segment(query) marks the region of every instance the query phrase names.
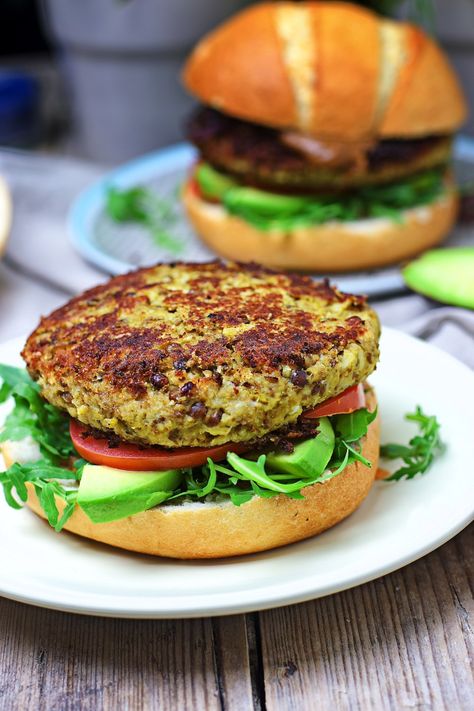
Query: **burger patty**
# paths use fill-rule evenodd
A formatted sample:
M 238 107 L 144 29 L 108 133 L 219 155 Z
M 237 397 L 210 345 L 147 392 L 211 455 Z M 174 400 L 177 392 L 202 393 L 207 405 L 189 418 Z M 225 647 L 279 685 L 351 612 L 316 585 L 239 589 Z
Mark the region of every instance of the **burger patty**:
M 450 136 L 436 136 L 406 140 L 396 139 L 384 139 L 372 145 L 348 146 L 320 143 L 318 155 L 293 147 L 302 139 L 295 134 L 258 125 L 234 118 L 207 107 L 202 107 L 194 114 L 188 125 L 188 139 L 198 148 L 204 160 L 247 183 L 265 188 L 309 191 L 344 190 L 362 186 L 386 183 L 401 179 L 416 172 L 445 164 L 450 158 L 452 140 Z
M 275 273 L 258 266 L 215 263 L 160 265 L 120 276 L 77 297 L 42 320 L 25 345 L 23 355 L 31 376 L 39 381 L 44 398 L 85 424 L 102 431 L 114 432 L 124 440 L 171 447 L 216 445 L 230 441 L 253 441 L 298 419 L 301 412 L 365 379 L 374 370 L 378 356 L 379 322 L 363 297 L 344 294 L 328 284 L 304 276 Z

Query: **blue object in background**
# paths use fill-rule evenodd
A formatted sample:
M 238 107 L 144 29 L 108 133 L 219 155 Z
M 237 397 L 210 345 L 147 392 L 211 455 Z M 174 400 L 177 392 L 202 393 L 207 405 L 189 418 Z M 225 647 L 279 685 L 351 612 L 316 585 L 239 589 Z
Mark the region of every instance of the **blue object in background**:
M 7 146 L 19 148 L 26 148 L 34 146 L 39 142 L 41 135 L 41 123 L 39 103 L 40 94 L 38 81 L 27 73 L 10 70 L 0 70 L 0 146 Z

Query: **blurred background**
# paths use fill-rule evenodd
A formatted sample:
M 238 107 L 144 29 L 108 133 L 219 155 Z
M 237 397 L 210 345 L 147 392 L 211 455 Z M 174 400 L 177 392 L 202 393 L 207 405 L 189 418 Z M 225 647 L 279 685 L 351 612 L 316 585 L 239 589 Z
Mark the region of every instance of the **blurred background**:
M 180 69 L 187 53 L 202 34 L 242 7 L 251 4 L 247 0 L 52 0 L 0 0 L 0 146 L 28 148 L 83 158 L 105 165 L 112 165 L 182 139 L 182 125 L 193 100 L 184 93 L 179 81 Z M 467 93 L 470 105 L 474 107 L 474 0 L 372 0 L 363 3 L 383 13 L 409 18 L 421 24 L 438 38 L 452 59 Z M 474 117 L 472 112 L 463 132 L 474 136 Z

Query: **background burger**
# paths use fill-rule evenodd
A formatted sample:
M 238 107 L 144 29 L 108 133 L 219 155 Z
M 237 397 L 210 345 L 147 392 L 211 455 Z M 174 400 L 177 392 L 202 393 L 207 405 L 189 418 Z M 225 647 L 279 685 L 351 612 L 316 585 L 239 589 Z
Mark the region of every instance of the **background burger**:
M 183 197 L 188 216 L 203 240 L 219 254 L 235 259 L 251 259 L 270 266 L 296 269 L 341 271 L 378 266 L 401 260 L 439 242 L 453 225 L 457 210 L 457 198 L 449 168 L 453 133 L 462 123 L 466 115 L 465 104 L 458 82 L 446 58 L 435 42 L 415 26 L 382 18 L 371 12 L 347 3 L 330 2 L 280 3 L 254 5 L 218 28 L 199 43 L 184 69 L 184 83 L 203 104 L 189 123 L 188 135 L 201 156 L 185 187 Z
M 7 470 L 0 477 L 8 504 L 17 508 L 25 503 L 54 527 L 129 550 L 180 558 L 210 558 L 265 550 L 314 535 L 337 523 L 356 509 L 370 490 L 378 465 L 379 441 L 375 394 L 365 382 L 378 361 L 379 322 L 365 300 L 306 277 L 269 272 L 258 266 L 214 263 L 161 265 L 118 277 L 75 298 L 44 319 L 28 339 L 23 352 L 28 371 L 0 365 L 0 401 L 12 397 L 15 405 L 0 435 Z

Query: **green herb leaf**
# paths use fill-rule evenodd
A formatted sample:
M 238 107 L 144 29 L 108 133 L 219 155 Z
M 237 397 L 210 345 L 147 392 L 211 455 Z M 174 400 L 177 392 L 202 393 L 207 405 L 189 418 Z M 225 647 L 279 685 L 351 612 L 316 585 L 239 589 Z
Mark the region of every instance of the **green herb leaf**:
M 331 420 L 333 425 L 336 437 L 333 455 L 329 463 L 328 468 L 329 472 L 325 476 L 324 481 L 342 472 L 345 467 L 356 461 L 360 461 L 365 465 L 370 467 L 371 463 L 360 453 L 361 446 L 360 442 L 367 435 L 368 427 L 375 419 L 377 415 L 377 410 L 370 412 L 367 409 L 363 408 L 352 413 L 334 416 Z
M 265 472 L 265 466 L 266 456 L 262 454 L 256 462 L 251 460 L 245 459 L 234 453 L 230 452 L 227 455 L 227 460 L 235 471 L 240 474 L 249 481 L 256 484 L 262 488 L 279 493 L 290 494 L 294 492 L 298 492 L 303 486 L 307 485 L 308 480 L 302 481 L 296 481 L 290 484 L 283 484 L 275 480 Z
M 397 481 L 403 478 L 411 479 L 418 474 L 426 472 L 433 462 L 436 456 L 445 450 L 445 446 L 440 437 L 440 424 L 435 416 L 426 415 L 418 405 L 415 412 L 406 415 L 405 419 L 418 425 L 419 433 L 410 440 L 408 446 L 399 444 L 386 444 L 381 447 L 381 455 L 388 459 L 401 459 L 405 464 L 383 481 Z
M 14 388 L 22 383 L 29 384 L 35 387 L 35 385 L 24 368 L 21 368 L 0 364 L 0 378 L 2 381 L 2 385 L 0 389 L 0 403 L 5 402 L 11 395 Z
M 40 460 L 36 462 L 24 464 L 14 463 L 8 470 L 0 473 L 0 484 L 2 485 L 6 501 L 12 507 L 17 509 L 22 507 L 22 503 L 26 502 L 28 494 L 26 483 L 30 483 L 34 485 L 39 501 L 51 526 L 60 531 L 71 515 L 74 509 L 77 493 L 75 489 L 66 488 L 64 482 L 68 480 L 72 482 L 79 480 L 85 461 L 77 460 L 73 470 L 52 466 L 46 461 Z M 55 497 L 61 498 L 67 504 L 60 519 Z
M 336 415 L 333 419 L 334 428 L 337 435 L 346 442 L 354 442 L 359 440 L 367 434 L 368 426 L 374 421 L 377 416 L 377 410 L 370 412 L 367 409 L 363 408 L 351 413 L 340 415 Z
M 40 395 L 38 385 L 32 380 L 24 369 L 0 365 L 0 376 L 3 381 L 1 391 L 6 392 L 14 399 L 15 406 L 6 419 L 0 437 L 0 441 L 19 441 L 30 435 L 39 445 L 43 458 L 51 464 L 59 465 L 69 458 L 77 456 L 69 435 L 69 418 L 57 408 L 45 401 Z
M 106 192 L 106 212 L 117 223 L 136 223 L 146 228 L 151 238 L 158 246 L 175 255 L 183 252 L 184 244 L 171 231 L 178 218 L 171 204 L 146 187 L 136 187 L 124 190 L 120 190 L 112 186 Z

